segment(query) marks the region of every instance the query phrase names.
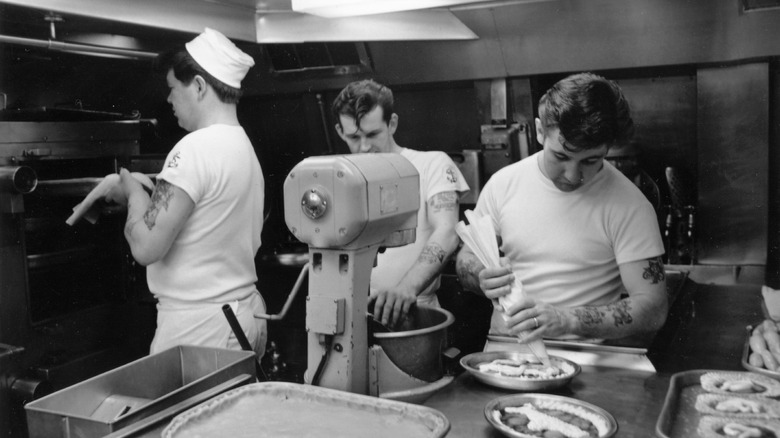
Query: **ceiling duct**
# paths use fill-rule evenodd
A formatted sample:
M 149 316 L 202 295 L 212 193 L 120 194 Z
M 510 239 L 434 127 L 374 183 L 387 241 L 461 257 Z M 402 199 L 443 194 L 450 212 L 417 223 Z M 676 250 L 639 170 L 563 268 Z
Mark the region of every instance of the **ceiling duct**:
M 265 53 L 273 74 L 295 75 L 314 74 L 349 75 L 363 73 L 372 71 L 372 65 L 366 49 L 364 43 L 309 43 L 287 44 L 270 44 L 264 45 Z
M 750 12 L 754 11 L 772 9 L 776 9 L 780 8 L 780 0 L 740 0 L 742 7 L 743 12 Z

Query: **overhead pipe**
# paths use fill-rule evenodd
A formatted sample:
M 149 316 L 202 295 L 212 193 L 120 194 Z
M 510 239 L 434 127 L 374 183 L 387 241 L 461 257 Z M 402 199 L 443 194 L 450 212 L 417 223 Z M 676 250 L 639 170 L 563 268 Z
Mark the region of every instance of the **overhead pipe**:
M 134 59 L 152 59 L 157 57 L 159 53 L 153 52 L 107 47 L 76 43 L 69 43 L 50 39 L 46 40 L 28 38 L 5 35 L 0 35 L 0 43 L 5 43 L 44 48 L 50 50 L 65 52 L 87 53 L 88 54 L 117 56 Z

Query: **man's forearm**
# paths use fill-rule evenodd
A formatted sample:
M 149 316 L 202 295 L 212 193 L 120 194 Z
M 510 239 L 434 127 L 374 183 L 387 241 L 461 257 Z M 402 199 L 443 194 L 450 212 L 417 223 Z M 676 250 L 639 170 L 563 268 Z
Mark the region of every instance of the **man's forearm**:
M 429 241 L 424 247 L 417 259 L 415 263 L 410 269 L 399 284 L 398 287 L 413 290 L 416 295 L 419 295 L 425 288 L 429 286 L 440 273 L 449 255 L 445 249 L 441 247 L 438 243 Z
M 587 306 L 564 309 L 564 313 L 570 322 L 570 332 L 583 337 L 614 339 L 659 329 L 665 318 L 659 318 L 658 315 L 666 315 L 665 296 L 663 303 L 645 296 L 637 296 L 635 297 L 628 297 L 611 304 L 603 306 Z
M 464 289 L 471 291 L 479 295 L 484 295 L 484 294 L 479 285 L 479 272 L 484 268 L 476 256 L 468 247 L 464 246 L 458 254 L 456 261 L 456 271 L 460 282 Z
M 149 202 L 149 197 L 144 191 L 134 192 L 128 197 L 128 213 L 124 230 L 125 237 L 132 251 L 135 253 L 136 248 L 142 240 L 144 233 L 144 218 Z

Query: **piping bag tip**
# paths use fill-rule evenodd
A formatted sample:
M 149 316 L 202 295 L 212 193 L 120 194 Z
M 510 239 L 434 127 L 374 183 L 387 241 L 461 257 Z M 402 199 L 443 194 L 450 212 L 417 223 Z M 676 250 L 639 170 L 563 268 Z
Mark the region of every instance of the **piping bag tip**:
M 538 340 L 530 342 L 524 342 L 520 340 L 523 338 L 518 338 L 518 342 L 526 345 L 531 351 L 534 356 L 544 365 L 548 367 L 552 365 L 548 355 L 546 348 L 542 340 Z

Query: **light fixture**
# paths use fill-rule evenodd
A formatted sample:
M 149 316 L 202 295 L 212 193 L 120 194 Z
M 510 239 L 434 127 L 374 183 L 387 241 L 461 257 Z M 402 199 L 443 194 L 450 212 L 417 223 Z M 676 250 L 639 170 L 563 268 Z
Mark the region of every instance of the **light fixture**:
M 483 3 L 490 0 L 292 0 L 292 11 L 330 18 L 380 14 L 424 9 L 453 7 L 466 4 Z
M 357 17 L 325 18 L 307 14 L 295 13 L 275 13 L 258 15 L 257 28 L 257 42 L 262 43 L 342 42 L 361 41 L 409 41 L 432 40 L 466 40 L 475 39 L 479 37 L 448 10 L 423 10 L 419 11 L 400 12 Z

